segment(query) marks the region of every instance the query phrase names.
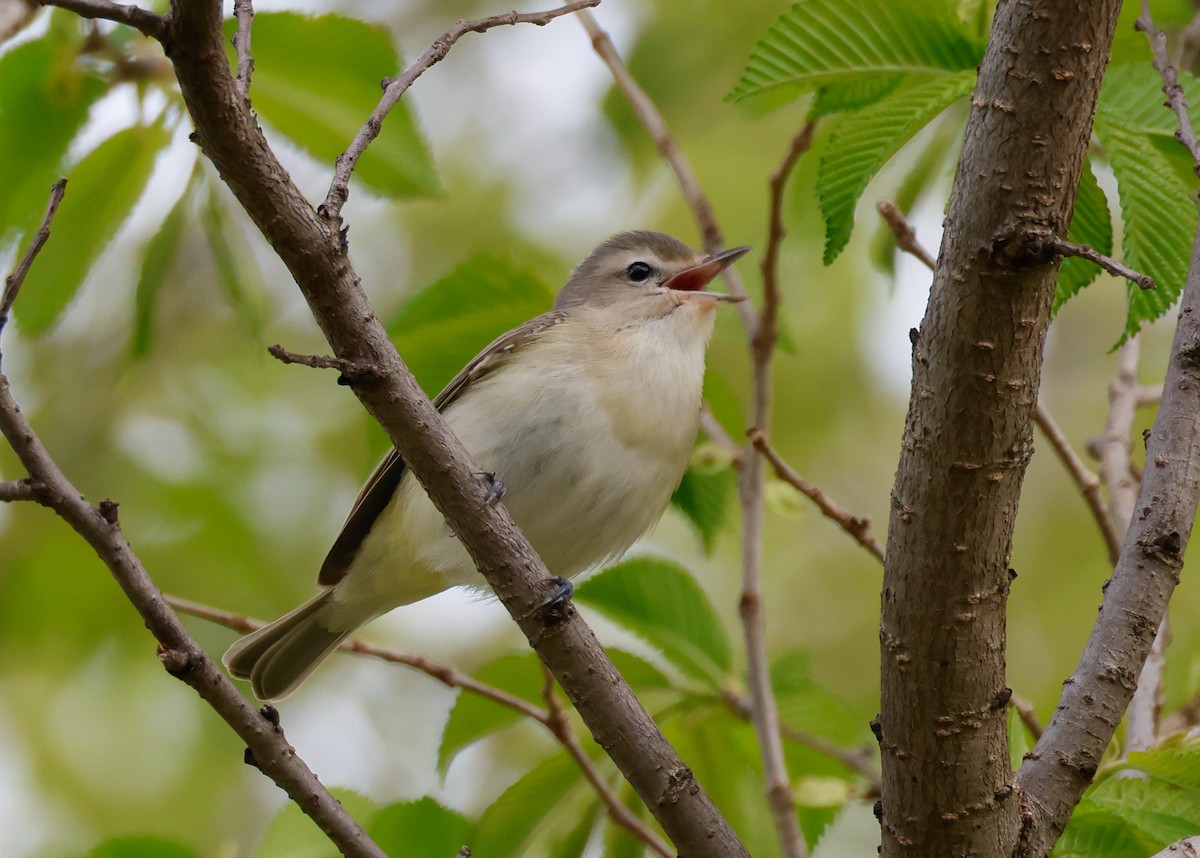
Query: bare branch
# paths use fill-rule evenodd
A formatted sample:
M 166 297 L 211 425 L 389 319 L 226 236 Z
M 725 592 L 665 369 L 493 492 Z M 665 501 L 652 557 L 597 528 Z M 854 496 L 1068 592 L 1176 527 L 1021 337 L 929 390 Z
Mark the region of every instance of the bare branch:
M 284 364 L 296 364 L 319 369 L 337 369 L 349 380 L 354 381 L 380 379 L 381 371 L 378 367 L 350 361 L 330 356 L 301 354 L 289 351 L 277 343 L 268 347 L 268 353 Z
M 337 160 L 334 176 L 321 211 L 328 224 L 340 226 L 342 208 L 348 198 L 350 177 L 359 159 L 381 131 L 383 121 L 419 76 L 446 57 L 453 46 L 462 36 L 470 32 L 483 33 L 492 28 L 526 23 L 543 27 L 556 18 L 599 4 L 600 0 L 576 0 L 555 9 L 542 12 L 524 13 L 513 12 L 472 20 L 461 20 L 436 40 L 400 77 L 385 80 L 382 98 L 369 118 L 347 149 Z
M 170 8 L 170 32 L 163 45 L 175 66 L 181 90 L 196 130 L 193 137 L 292 274 L 337 358 L 353 365 L 379 367 L 380 379 L 351 388 L 379 423 L 539 656 L 553 671 L 598 743 L 604 747 L 683 856 L 745 855 L 745 848 L 608 658 L 588 626 L 568 602 L 564 614 L 550 617 L 540 608 L 557 586 L 502 504 L 488 504 L 489 487 L 477 477 L 482 470 L 450 430 L 404 364 L 362 290 L 360 279 L 347 259 L 339 229 L 311 208 L 281 165 L 236 90 L 224 53 L 219 9 L 215 5 L 174 0 Z
M 1195 171 L 1200 175 L 1200 143 L 1191 124 L 1187 100 L 1174 66 L 1170 61 L 1166 45 L 1166 36 L 1156 28 L 1151 15 L 1148 0 L 1141 0 L 1141 14 L 1135 23 L 1136 29 L 1146 33 L 1154 57 L 1153 62 L 1154 68 L 1159 71 L 1164 83 L 1162 90 L 1167 98 L 1166 104 L 1176 115 L 1180 126 L 1175 136 L 1185 147 L 1192 156 Z
M 1118 261 L 1099 252 L 1087 245 L 1071 242 L 1054 235 L 1039 236 L 1038 240 L 1042 246 L 1052 249 L 1063 257 L 1077 257 L 1095 263 L 1113 275 L 1128 280 L 1144 290 L 1156 289 L 1154 280 L 1149 276 L 1138 272 Z
M 50 236 L 50 226 L 64 195 L 67 179 L 61 178 L 52 187 L 48 204 L 39 227 L 25 253 L 11 274 L 6 277 L 4 291 L 0 301 L 0 332 L 6 326 L 14 303 L 33 263 Z
M 792 140 L 783 160 L 769 181 L 769 218 L 768 239 L 761 263 L 764 296 L 762 309 L 759 314 L 752 343 L 754 351 L 768 355 L 773 350 L 778 337 L 777 320 L 781 296 L 779 281 L 779 264 L 780 250 L 786 231 L 783 221 L 784 192 L 788 181 L 800 157 L 810 149 L 817 121 L 810 118 Z M 756 418 L 760 425 L 765 425 L 760 419 Z
M 1152 858 L 1200 858 L 1200 836 L 1194 836 L 1176 842 L 1150 857 Z
M 1035 414 L 1035 421 L 1049 442 L 1080 491 L 1091 512 L 1104 540 L 1110 563 L 1115 563 L 1120 553 L 1121 539 L 1110 516 L 1110 512 L 1101 495 L 1099 478 L 1087 468 L 1045 406 L 1039 402 Z
M 725 430 L 712 412 L 707 403 L 702 403 L 699 421 L 701 431 L 707 438 L 730 454 L 734 467 L 738 468 L 742 467 L 744 450 Z
M 0 502 L 19 502 L 26 501 L 46 504 L 46 489 L 44 485 L 29 478 L 20 480 L 0 482 Z
M 1009 706 L 1016 711 L 1022 723 L 1035 741 L 1039 740 L 1044 732 L 1044 728 L 1037 716 L 1036 711 L 1031 701 L 1014 693 L 1009 698 Z
M 1156 385 L 1140 385 L 1136 392 L 1136 403 L 1139 408 L 1155 406 L 1161 401 L 1163 391 L 1162 384 Z
M 460 689 L 492 701 L 542 725 L 560 742 L 604 801 L 614 822 L 628 828 L 633 835 L 667 858 L 676 854 L 623 805 L 597 771 L 591 759 L 582 748 L 573 733 L 560 703 L 550 690 L 544 693 L 550 708 L 542 709 L 517 696 L 482 682 L 447 665 L 433 661 L 423 656 L 401 652 L 352 639 L 340 644 L 338 651 L 366 657 L 417 670 L 449 688 Z M 166 602 L 179 611 L 246 634 L 266 625 L 263 621 L 171 595 L 165 595 Z
M 127 5 L 101 0 L 36 0 L 42 5 L 59 7 L 75 13 L 84 18 L 109 20 L 129 26 L 152 38 L 161 39 L 166 30 L 166 20 L 161 16 L 135 5 Z
M 771 682 L 767 650 L 761 574 L 765 519 L 765 483 L 763 462 L 752 446 L 742 461 L 738 482 L 743 521 L 743 582 L 739 608 L 746 649 L 748 687 L 752 704 L 750 711 L 763 762 L 768 801 L 784 858 L 798 858 L 808 851 L 799 825 L 782 743 L 781 724 Z M 777 321 L 782 295 L 779 285 L 779 250 L 786 232 L 783 221 L 783 202 L 786 185 L 801 155 L 810 148 L 816 122 L 810 119 L 793 138 L 777 170 L 769 178 L 768 236 L 761 266 L 765 299 L 750 336 L 753 390 L 753 418 L 755 427 L 770 425 L 772 362 L 778 334 Z
M 1200 364 L 1195 357 L 1200 328 L 1200 228 L 1195 237 L 1161 402 L 1146 443 L 1147 466 L 1135 503 L 1128 508 L 1139 512 L 1131 521 L 1116 568 L 1105 589 L 1102 607 L 1075 671 L 1066 682 L 1056 711 L 1042 738 L 1018 774 L 1018 786 L 1025 791 L 1031 824 L 1023 840 L 1024 854 L 1043 855 L 1062 830 L 1095 770 L 1134 692 L 1179 577 L 1200 500 L 1200 466 L 1189 454 L 1200 446 Z M 1144 4 L 1139 26 L 1149 34 L 1170 103 L 1181 120 L 1181 138 L 1200 163 L 1200 154 L 1174 74 L 1165 59 L 1165 45 Z M 1128 399 L 1136 403 L 1137 380 L 1134 374 Z M 1125 510 L 1114 499 L 1109 503 L 1119 517 Z
M 548 713 L 520 698 L 482 682 L 447 665 L 436 662 L 419 655 L 404 653 L 351 638 L 338 647 L 339 651 L 372 658 L 388 663 L 404 666 L 420 672 L 451 688 L 463 689 L 511 709 L 544 725 L 548 724 Z M 177 611 L 209 621 L 243 633 L 255 631 L 266 624 L 262 621 L 245 615 L 224 611 L 211 606 L 167 594 L 163 597 Z
M 90 506 L 58 468 L 12 397 L 8 379 L 0 373 L 0 430 L 33 480 L 45 486 L 42 500 L 84 538 L 107 566 L 159 644 L 159 658 L 170 673 L 190 686 L 230 725 L 247 746 L 256 766 L 278 784 L 321 828 L 346 857 L 387 858 L 292 749 L 277 722 L 261 715 L 238 691 L 190 635 L 172 611 L 130 547 L 112 516 Z
M 659 110 L 633 77 L 617 51 L 611 39 L 588 11 L 581 11 L 577 15 L 592 41 L 593 48 L 608 67 L 616 85 L 623 93 L 637 117 L 674 173 L 683 195 L 697 222 L 705 250 L 711 253 L 722 249 L 727 245 L 723 233 L 716 219 L 713 208 L 689 162 L 669 130 Z M 757 324 L 755 312 L 747 301 L 736 305 L 747 334 L 753 337 Z M 737 270 L 729 266 L 722 273 L 732 294 L 742 296 L 748 294 Z
M 876 205 L 877 210 L 893 233 L 897 241 L 897 245 L 902 251 L 914 256 L 924 264 L 932 272 L 936 266 L 936 259 L 919 243 L 915 232 L 895 203 L 889 200 L 879 200 Z
M 619 797 L 600 774 L 574 734 L 564 708 L 555 693 L 556 682 L 552 673 L 543 665 L 545 680 L 542 695 L 547 704 L 549 717 L 546 722 L 546 726 L 567 751 L 605 805 L 610 819 L 627 830 L 638 840 L 649 846 L 651 850 L 665 858 L 674 858 L 675 852 L 621 802 Z
M 232 40 L 237 56 L 236 90 L 248 103 L 251 79 L 254 69 L 254 61 L 251 49 L 251 36 L 254 13 L 252 0 L 234 0 L 234 15 L 237 22 L 237 27 Z
M 825 516 L 835 522 L 857 542 L 882 563 L 885 557 L 883 548 L 870 532 L 870 520 L 865 517 L 854 515 L 829 498 L 822 489 L 808 481 L 793 469 L 786 462 L 771 445 L 763 433 L 757 429 L 751 429 L 748 434 L 752 444 L 765 456 L 779 478 L 791 485 L 811 500 Z

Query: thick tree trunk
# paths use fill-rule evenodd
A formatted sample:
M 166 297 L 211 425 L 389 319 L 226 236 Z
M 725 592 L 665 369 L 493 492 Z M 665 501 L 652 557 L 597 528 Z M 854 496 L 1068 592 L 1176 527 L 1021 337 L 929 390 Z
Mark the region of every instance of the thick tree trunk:
M 892 502 L 881 618 L 882 700 L 877 730 L 883 754 L 883 856 L 1011 855 L 1020 829 L 1006 734 L 1005 621 L 1012 534 L 1024 473 L 1032 451 L 1032 428 L 1046 332 L 1058 265 L 1041 251 L 1040 235 L 1066 235 L 1091 129 L 1093 115 L 1120 0 L 1009 0 L 1000 4 L 976 88 L 926 317 L 914 338 L 913 386 Z

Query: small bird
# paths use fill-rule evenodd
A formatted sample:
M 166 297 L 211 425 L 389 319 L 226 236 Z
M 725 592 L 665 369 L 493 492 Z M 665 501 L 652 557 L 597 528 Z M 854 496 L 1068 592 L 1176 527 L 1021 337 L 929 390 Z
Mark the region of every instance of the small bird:
M 706 285 L 750 248 L 740 247 L 706 256 L 662 232 L 637 231 L 615 235 L 598 246 L 575 270 L 549 311 L 500 336 L 468 364 L 433 401 L 451 428 L 482 467 L 503 485 L 503 504 L 552 574 L 569 578 L 621 555 L 660 518 L 686 469 L 698 429 L 706 351 L 718 304 L 742 298 L 703 290 Z M 368 479 L 319 572 L 320 593 L 281 618 L 235 642 L 223 659 L 232 676 L 250 680 L 259 699 L 280 699 L 293 691 L 352 631 L 384 613 L 458 585 L 485 585 L 469 556 L 393 448 Z

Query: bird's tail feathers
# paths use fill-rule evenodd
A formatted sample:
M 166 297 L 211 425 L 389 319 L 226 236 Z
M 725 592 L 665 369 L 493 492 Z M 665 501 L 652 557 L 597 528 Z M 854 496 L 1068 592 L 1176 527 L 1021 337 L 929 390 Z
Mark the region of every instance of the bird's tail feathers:
M 340 630 L 328 628 L 325 624 L 333 590 L 326 590 L 275 621 L 235 642 L 224 655 L 223 662 L 232 676 L 250 680 L 255 695 L 261 700 L 275 700 L 285 697 L 297 688 L 308 676 L 349 634 L 352 629 Z

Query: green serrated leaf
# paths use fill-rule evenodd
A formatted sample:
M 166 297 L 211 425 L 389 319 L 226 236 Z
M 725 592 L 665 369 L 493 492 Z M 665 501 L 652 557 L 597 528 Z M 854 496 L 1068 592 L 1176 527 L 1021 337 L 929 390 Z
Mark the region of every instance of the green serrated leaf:
M 177 841 L 153 836 L 125 836 L 109 840 L 88 852 L 88 858 L 196 858 L 196 852 L 191 848 Z
M 139 278 L 135 290 L 134 331 L 132 341 L 132 353 L 135 358 L 144 357 L 148 352 L 152 335 L 153 319 L 159 293 L 171 269 L 186 219 L 191 189 L 190 182 L 188 187 L 166 216 L 158 230 L 147 242 L 143 255 Z
M 561 807 L 564 797 L 582 778 L 582 772 L 565 752 L 559 752 L 540 763 L 511 786 L 483 812 L 470 839 L 473 854 L 498 858 L 515 858 L 528 854 L 527 846 L 541 823 L 554 817 L 547 814 L 547 809 Z
M 820 163 L 816 189 L 826 226 L 825 265 L 830 264 L 847 245 L 852 231 L 856 204 L 870 181 L 891 157 L 918 132 L 949 106 L 970 92 L 974 84 L 975 72 L 971 71 L 942 75 L 918 85 L 904 87 L 870 107 L 842 118 L 836 126 Z
M 731 668 L 731 645 L 720 620 L 707 596 L 685 568 L 668 560 L 650 557 L 639 557 L 619 563 L 582 582 L 576 589 L 576 601 L 599 611 L 661 651 L 666 658 L 689 676 L 710 683 L 719 683 Z
M 1158 850 L 1159 846 L 1154 840 L 1127 825 L 1118 817 L 1106 810 L 1080 805 L 1051 853 L 1051 858 L 1146 858 Z
M 1162 76 L 1148 63 L 1127 63 L 1112 65 L 1105 73 L 1097 109 L 1098 117 L 1117 122 L 1124 128 L 1132 132 L 1173 138 L 1179 127 L 1178 119 L 1172 110 L 1163 105 Z M 1188 102 L 1192 124 L 1200 123 L 1200 79 L 1185 70 L 1180 70 L 1178 76 Z
M 701 538 L 706 554 L 711 555 L 715 548 L 717 539 L 727 520 L 728 503 L 736 483 L 736 476 L 731 469 L 709 472 L 689 466 L 671 499 L 672 506 L 682 512 L 696 529 Z
M 306 814 L 293 802 L 288 802 L 273 819 L 260 845 L 254 853 L 255 858 L 337 858 L 339 852 Z M 370 827 L 379 811 L 379 805 L 360 794 L 350 790 L 334 788 L 331 792 L 353 818 L 363 827 Z
M 1177 786 L 1200 791 L 1200 737 L 1181 736 L 1172 737 L 1145 751 L 1129 753 L 1127 761 L 1130 767 Z
M 1200 790 L 1182 788 L 1157 779 L 1111 777 L 1088 791 L 1088 802 L 1093 806 L 1107 810 L 1146 837 L 1155 841 L 1162 847 L 1181 839 L 1200 833 Z
M 377 813 L 367 832 L 387 854 L 407 858 L 447 858 L 454 855 L 465 845 L 469 845 L 473 823 L 458 813 L 444 807 L 431 798 L 426 797 L 415 801 L 388 805 Z
M 1090 157 L 1086 162 L 1081 176 L 1075 208 L 1067 238 L 1073 242 L 1087 245 L 1107 256 L 1112 256 L 1113 231 L 1107 196 L 1098 185 Z M 1054 314 L 1072 297 L 1089 284 L 1098 276 L 1101 270 L 1098 265 L 1078 257 L 1071 257 L 1063 260 L 1060 268 L 1053 308 Z
M 1116 176 L 1123 223 L 1123 260 L 1134 269 L 1153 278 L 1157 288 L 1148 291 L 1129 284 L 1129 310 L 1123 339 L 1137 332 L 1141 325 L 1165 314 L 1179 296 L 1186 276 L 1197 213 L 1193 190 L 1176 175 L 1166 157 L 1150 143 L 1145 135 L 1129 129 L 1113 117 L 1098 114 L 1095 129 Z
M 77 293 L 92 265 L 126 219 L 145 188 L 158 153 L 166 144 L 169 135 L 159 126 L 138 127 L 121 130 L 101 144 L 71 170 L 65 196 L 52 227 L 58 238 L 51 251 L 41 254 L 32 269 L 15 313 L 25 333 L 36 334 L 44 333 L 57 319 Z
M 729 98 L 741 99 L 781 86 L 790 86 L 798 93 L 866 77 L 937 74 L 948 71 L 974 70 L 983 56 L 983 45 L 958 19 L 951 5 L 943 0 L 805 0 L 792 6 L 770 29 L 751 54 L 745 73 Z
M 904 75 L 883 75 L 860 77 L 826 86 L 819 90 L 809 113 L 811 119 L 861 109 L 882 99 L 895 90 L 904 80 Z
M 72 141 L 87 119 L 90 106 L 108 89 L 101 79 L 78 62 L 78 39 L 68 44 L 50 35 L 14 48 L 0 58 L 0 152 L 7 153 L 0 163 L 0 238 L 17 229 L 28 232 L 35 228 L 46 205 L 49 188 L 62 174 L 62 162 Z
M 320 161 L 331 164 L 347 147 L 374 110 L 380 97 L 380 80 L 398 74 L 402 66 L 387 29 L 336 14 L 309 16 L 291 12 L 261 12 L 255 15 L 253 38 L 255 69 L 250 91 L 253 106 L 264 121 Z M 407 104 L 403 101 L 390 111 L 380 134 L 359 161 L 354 175 L 371 189 L 395 198 L 432 196 L 440 190 L 431 153 Z M 232 37 L 236 23 L 225 21 L 225 36 Z M 226 38 L 231 64 L 236 60 Z
M 387 327 L 405 361 L 427 393 L 434 396 L 473 357 L 493 339 L 530 318 L 548 310 L 554 296 L 553 291 L 535 274 L 492 254 L 478 254 L 457 267 L 445 277 L 413 294 Z
M 464 748 L 482 738 L 521 720 L 524 716 L 515 710 L 474 693 L 460 692 L 449 715 L 438 751 L 438 771 L 444 775 L 455 756 Z M 474 677 L 479 681 L 507 692 L 544 709 L 541 693 L 545 681 L 536 653 L 529 652 L 503 656 L 479 669 Z

